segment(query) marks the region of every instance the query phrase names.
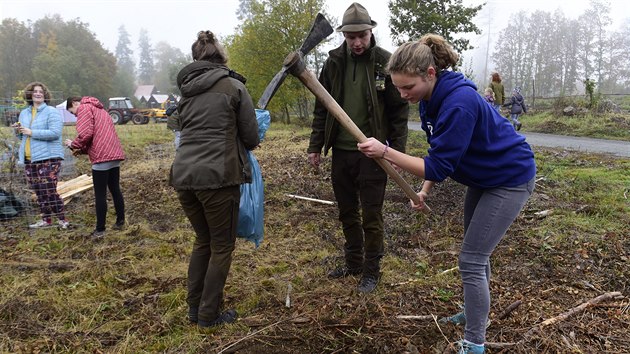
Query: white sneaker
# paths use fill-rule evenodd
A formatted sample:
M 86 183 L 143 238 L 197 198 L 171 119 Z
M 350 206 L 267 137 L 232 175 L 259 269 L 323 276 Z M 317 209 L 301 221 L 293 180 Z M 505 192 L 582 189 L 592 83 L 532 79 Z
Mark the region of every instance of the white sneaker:
M 29 227 L 30 228 L 34 229 L 39 228 L 49 227 L 52 226 L 52 223 L 42 219 L 37 222 L 33 224 L 30 224 Z
M 69 221 L 65 220 L 58 220 L 58 224 L 61 229 L 67 229 L 71 226 L 70 225 Z

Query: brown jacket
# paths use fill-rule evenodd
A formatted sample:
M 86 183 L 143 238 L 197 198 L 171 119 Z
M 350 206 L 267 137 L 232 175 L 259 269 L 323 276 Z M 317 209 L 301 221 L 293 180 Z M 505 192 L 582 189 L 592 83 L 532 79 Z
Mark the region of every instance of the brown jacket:
M 259 143 L 258 126 L 252 100 L 243 83 L 233 77 L 227 67 L 205 61 L 197 61 L 186 66 L 178 74 L 177 83 L 182 95 L 178 108 L 181 124 L 181 136 L 180 145 L 171 169 L 170 184 L 178 190 L 197 190 L 216 189 L 251 182 L 251 167 L 248 161 L 246 151 L 254 149 Z

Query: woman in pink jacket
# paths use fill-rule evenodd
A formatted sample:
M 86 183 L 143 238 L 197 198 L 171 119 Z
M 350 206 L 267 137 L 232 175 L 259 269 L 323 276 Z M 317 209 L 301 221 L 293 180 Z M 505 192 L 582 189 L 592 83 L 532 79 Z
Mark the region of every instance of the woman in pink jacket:
M 116 222 L 112 228 L 122 230 L 125 224 L 124 201 L 119 182 L 120 176 L 120 164 L 125 158 L 121 144 L 110 116 L 98 99 L 86 96 L 87 97 L 71 97 L 67 99 L 67 110 L 77 116 L 77 122 L 76 127 L 78 135 L 74 140 L 67 139 L 65 144 L 76 153 L 87 153 L 92 164 L 92 173 L 95 197 L 96 217 L 96 228 L 91 234 L 92 238 L 98 239 L 104 237 L 107 209 L 107 190 L 108 188 L 113 198 L 116 215 Z

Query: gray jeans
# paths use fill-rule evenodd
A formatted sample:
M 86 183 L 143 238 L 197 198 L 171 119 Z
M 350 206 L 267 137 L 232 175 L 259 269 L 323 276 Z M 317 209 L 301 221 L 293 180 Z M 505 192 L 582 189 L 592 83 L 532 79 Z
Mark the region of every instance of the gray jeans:
M 515 187 L 501 187 L 490 189 L 478 189 L 469 187 L 466 194 L 464 208 L 464 239 L 459 258 L 459 267 L 463 283 L 466 321 L 464 339 L 477 344 L 483 344 L 485 340 L 486 324 L 490 307 L 489 281 L 490 277 L 490 256 L 497 245 L 518 215 L 533 191 L 535 178 L 532 178 L 529 182 Z

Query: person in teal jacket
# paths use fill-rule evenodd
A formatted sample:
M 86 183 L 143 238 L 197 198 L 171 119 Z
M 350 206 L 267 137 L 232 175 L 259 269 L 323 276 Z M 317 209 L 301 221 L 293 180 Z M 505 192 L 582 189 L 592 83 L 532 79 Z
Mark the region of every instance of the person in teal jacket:
M 31 82 L 24 90 L 24 97 L 29 106 L 20 112 L 18 123 L 13 124 L 16 134 L 21 141 L 19 151 L 19 162 L 25 165 L 25 174 L 30 185 L 36 195 L 42 217 L 39 221 L 28 226 L 32 228 L 39 228 L 53 225 L 52 220 L 55 215 L 58 220 L 58 225 L 62 228 L 68 228 L 69 224 L 65 217 L 64 204 L 57 191 L 58 175 L 64 155 L 62 137 L 63 120 L 58 110 L 54 107 L 49 105 L 51 97 L 50 92 L 42 82 Z

